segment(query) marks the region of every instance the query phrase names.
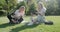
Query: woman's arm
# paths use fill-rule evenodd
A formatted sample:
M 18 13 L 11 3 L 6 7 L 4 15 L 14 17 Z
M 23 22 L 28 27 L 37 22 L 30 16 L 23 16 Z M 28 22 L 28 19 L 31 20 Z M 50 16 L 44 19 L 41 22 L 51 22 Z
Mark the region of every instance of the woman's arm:
M 13 19 L 10 19 L 14 22 L 12 23 L 15 23 L 18 22 Z

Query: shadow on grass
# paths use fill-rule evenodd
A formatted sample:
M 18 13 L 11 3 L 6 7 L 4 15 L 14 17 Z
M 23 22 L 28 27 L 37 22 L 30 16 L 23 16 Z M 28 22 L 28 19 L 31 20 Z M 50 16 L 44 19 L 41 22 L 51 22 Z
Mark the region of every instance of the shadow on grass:
M 14 26 L 16 24 L 12 24 L 6 23 L 5 24 L 1 24 L 0 27 L 0 28 L 4 28 L 10 26 Z
M 12 29 L 10 32 L 18 32 L 23 30 L 26 29 L 34 28 L 34 27 L 38 26 L 38 25 L 26 26 L 28 25 L 23 25 L 23 26 Z

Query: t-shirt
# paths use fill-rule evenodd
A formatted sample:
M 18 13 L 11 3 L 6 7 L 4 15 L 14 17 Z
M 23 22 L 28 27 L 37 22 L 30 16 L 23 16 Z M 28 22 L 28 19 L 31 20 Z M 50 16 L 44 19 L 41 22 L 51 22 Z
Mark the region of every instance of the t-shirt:
M 46 11 L 46 8 L 44 6 L 38 13 L 45 15 Z
M 15 15 L 15 17 L 20 18 L 20 16 L 24 16 L 24 11 L 20 12 L 18 11 L 20 10 L 16 10 Z
M 15 15 L 15 16 L 19 17 L 20 15 L 19 10 L 16 10 Z

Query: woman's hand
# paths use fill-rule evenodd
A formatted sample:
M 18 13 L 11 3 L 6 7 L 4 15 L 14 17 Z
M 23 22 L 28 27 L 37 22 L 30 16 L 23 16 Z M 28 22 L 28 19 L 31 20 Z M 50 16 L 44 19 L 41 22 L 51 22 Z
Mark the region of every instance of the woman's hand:
M 16 22 L 16 21 L 12 19 L 11 19 L 15 24 Z

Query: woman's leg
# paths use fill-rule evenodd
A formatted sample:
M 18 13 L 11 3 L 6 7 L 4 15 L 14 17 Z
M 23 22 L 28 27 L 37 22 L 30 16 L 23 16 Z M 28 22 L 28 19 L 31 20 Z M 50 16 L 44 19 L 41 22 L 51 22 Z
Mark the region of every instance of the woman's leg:
M 7 19 L 8 18 L 10 22 L 8 23 L 12 23 L 14 22 L 10 19 L 12 19 L 11 15 L 7 15 Z
M 23 20 L 23 19 L 22 16 L 18 21 L 20 24 Z

